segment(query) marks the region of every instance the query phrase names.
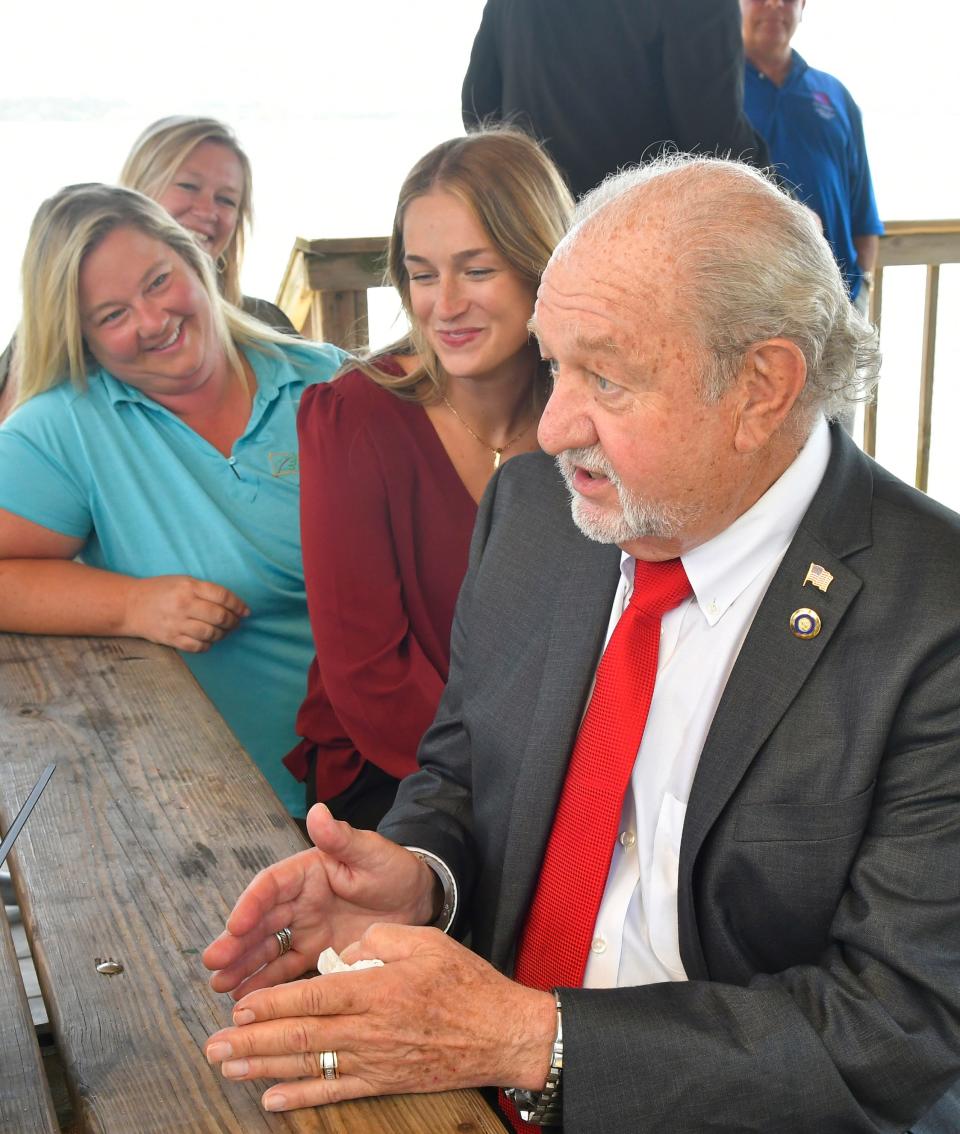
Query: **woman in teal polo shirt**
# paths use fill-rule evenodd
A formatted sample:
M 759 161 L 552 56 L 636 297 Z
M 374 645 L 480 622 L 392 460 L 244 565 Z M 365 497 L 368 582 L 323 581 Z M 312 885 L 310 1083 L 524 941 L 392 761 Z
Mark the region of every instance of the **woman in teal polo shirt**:
M 336 347 L 289 339 L 221 301 L 209 259 L 161 207 L 131 189 L 85 184 L 64 189 L 42 205 L 33 224 L 23 265 L 22 369 L 18 408 L 0 430 L 0 630 L 34 633 L 134 636 L 177 647 L 220 712 L 294 816 L 304 813 L 303 791 L 280 761 L 295 740 L 293 727 L 313 649 L 305 599 L 298 520 L 299 494 L 296 412 L 304 388 L 332 377 L 344 357 Z

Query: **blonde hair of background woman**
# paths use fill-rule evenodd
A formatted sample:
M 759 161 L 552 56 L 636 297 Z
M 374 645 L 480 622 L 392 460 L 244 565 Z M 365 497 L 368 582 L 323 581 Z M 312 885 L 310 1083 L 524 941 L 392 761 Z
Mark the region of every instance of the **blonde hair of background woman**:
M 23 314 L 16 341 L 20 371 L 17 405 L 69 378 L 80 390 L 85 388 L 89 367 L 96 364 L 87 351 L 83 337 L 79 279 L 82 260 L 113 230 L 127 226 L 167 245 L 197 275 L 210 301 L 215 330 L 232 372 L 244 379 L 237 344 L 263 349 L 265 344 L 290 342 L 288 338 L 224 302 L 217 286 L 215 269 L 209 257 L 185 230 L 157 203 L 135 190 L 89 182 L 64 188 L 41 205 L 32 223 L 22 266 Z
M 496 248 L 514 270 L 535 289 L 553 250 L 565 233 L 572 217 L 573 201 L 566 184 L 548 156 L 532 138 L 513 127 L 486 127 L 476 132 L 441 143 L 417 162 L 401 186 L 388 248 L 386 281 L 397 289 L 410 325 L 408 335 L 376 354 L 417 354 L 422 364 L 406 376 L 387 375 L 368 362 L 359 364 L 362 370 L 381 385 L 406 398 L 424 404 L 440 400 L 447 382 L 437 355 L 422 336 L 412 313 L 409 275 L 404 261 L 403 226 L 405 211 L 410 202 L 436 189 L 451 193 L 470 208 Z M 356 368 L 355 360 L 346 365 Z
M 230 127 L 212 117 L 172 116 L 161 119 L 147 127 L 135 142 L 120 173 L 119 183 L 156 200 L 170 185 L 178 170 L 196 146 L 207 141 L 225 146 L 233 152 L 240 163 L 243 176 L 243 186 L 237 206 L 237 227 L 221 256 L 221 263 L 218 267 L 222 294 L 232 304 L 240 307 L 242 300 L 240 279 L 245 239 L 253 220 L 252 197 L 252 174 L 249 160 Z

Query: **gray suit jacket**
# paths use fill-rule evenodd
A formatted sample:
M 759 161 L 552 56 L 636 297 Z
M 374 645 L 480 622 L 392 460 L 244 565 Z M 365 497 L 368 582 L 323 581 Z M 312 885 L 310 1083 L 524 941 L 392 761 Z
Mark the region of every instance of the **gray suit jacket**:
M 681 952 L 689 982 L 564 993 L 564 1112 L 567 1131 L 745 1131 L 811 1134 L 939 1129 L 918 1121 L 960 1074 L 960 519 L 888 475 L 835 429 L 829 469 L 756 615 L 717 710 L 693 784 L 682 837 L 678 901 Z M 407 780 L 380 830 L 398 842 L 430 848 L 448 862 L 461 883 L 462 927 L 471 929 L 473 947 L 506 973 L 533 892 L 568 759 L 602 644 L 618 575 L 619 551 L 587 541 L 572 524 L 565 490 L 549 459 L 538 454 L 509 461 L 484 498 L 454 628 L 449 685 L 420 751 L 421 771 Z M 791 635 L 787 620 L 798 607 L 814 607 L 822 617 L 822 633 L 807 642 Z M 826 594 L 802 584 L 811 561 L 835 576 Z

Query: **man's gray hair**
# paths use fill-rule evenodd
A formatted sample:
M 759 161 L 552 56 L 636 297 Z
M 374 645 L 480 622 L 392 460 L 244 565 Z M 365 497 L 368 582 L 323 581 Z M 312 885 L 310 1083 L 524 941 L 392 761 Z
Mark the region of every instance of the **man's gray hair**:
M 803 352 L 807 369 L 806 384 L 797 404 L 797 424 L 808 428 L 818 411 L 833 419 L 872 397 L 881 367 L 876 332 L 853 307 L 830 248 L 812 211 L 777 188 L 764 174 L 742 163 L 673 153 L 612 175 L 579 202 L 572 227 L 557 253 L 562 257 L 583 233 L 614 242 L 653 215 L 675 242 L 678 277 L 678 312 L 704 347 L 709 359 L 700 378 L 704 400 L 717 401 L 739 374 L 747 351 L 753 343 L 772 338 L 788 338 Z

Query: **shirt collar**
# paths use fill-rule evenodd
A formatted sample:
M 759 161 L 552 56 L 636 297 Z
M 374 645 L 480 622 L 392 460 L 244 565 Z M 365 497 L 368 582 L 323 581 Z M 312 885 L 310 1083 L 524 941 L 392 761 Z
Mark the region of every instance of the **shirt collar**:
M 783 84 L 783 88 L 800 78 L 808 69 L 808 64 L 804 59 L 795 49 L 791 49 L 791 65 Z M 765 74 L 745 56 L 744 62 L 747 70 L 759 79 L 767 80 Z
M 831 445 L 828 424 L 820 416 L 805 444 L 793 462 L 753 506 L 719 534 L 681 557 L 696 600 L 707 623 L 714 626 L 754 578 L 765 571 L 770 572 L 784 555 L 823 478 L 829 460 Z M 620 569 L 632 589 L 634 570 L 633 557 L 623 552 Z
M 276 397 L 280 389 L 291 382 L 298 380 L 300 376 L 296 368 L 278 365 L 276 351 L 281 349 L 268 344 L 265 351 L 251 347 L 238 347 L 239 352 L 250 364 L 257 379 L 257 398 L 267 404 Z M 89 376 L 89 381 L 101 380 L 112 406 L 123 402 L 141 404 L 149 408 L 164 409 L 158 403 L 138 389 L 122 381 L 101 367 Z

